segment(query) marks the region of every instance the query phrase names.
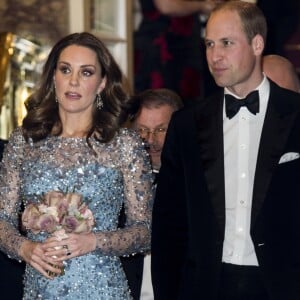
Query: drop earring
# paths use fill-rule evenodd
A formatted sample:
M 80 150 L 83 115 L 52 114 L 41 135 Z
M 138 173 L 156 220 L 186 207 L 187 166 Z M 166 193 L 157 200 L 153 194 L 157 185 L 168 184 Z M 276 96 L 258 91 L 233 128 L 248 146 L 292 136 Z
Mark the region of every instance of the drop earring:
M 103 108 L 103 101 L 100 93 L 98 94 L 96 94 L 96 100 L 95 98 L 97 108 L 100 110 Z

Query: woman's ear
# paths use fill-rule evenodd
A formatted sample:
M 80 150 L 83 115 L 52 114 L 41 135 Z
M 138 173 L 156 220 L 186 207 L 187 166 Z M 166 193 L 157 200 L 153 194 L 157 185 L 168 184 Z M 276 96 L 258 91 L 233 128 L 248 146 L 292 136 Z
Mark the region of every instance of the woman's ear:
M 104 77 L 103 77 L 99 85 L 98 89 L 97 94 L 101 93 L 104 88 L 105 88 L 107 80 L 106 76 Z

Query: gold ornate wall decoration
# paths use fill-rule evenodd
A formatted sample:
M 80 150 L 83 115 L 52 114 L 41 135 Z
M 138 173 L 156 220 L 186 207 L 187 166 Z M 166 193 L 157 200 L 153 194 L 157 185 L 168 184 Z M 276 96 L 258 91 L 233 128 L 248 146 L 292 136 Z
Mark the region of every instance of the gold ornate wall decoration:
M 0 30 L 3 34 L 0 41 L 0 134 L 0 138 L 7 139 L 12 130 L 21 123 L 25 111 L 23 103 L 23 99 L 32 91 L 33 87 L 39 81 L 35 73 L 41 71 L 42 65 L 42 56 L 47 54 L 49 49 L 61 38 L 69 33 L 69 4 L 78 1 L 68 0 L 0 0 Z M 13 43 L 14 47 L 6 46 Z M 43 52 L 39 52 L 40 45 Z M 5 49 L 9 49 L 8 53 Z
M 3 33 L 1 34 L 0 35 L 0 111 L 1 113 L 1 108 L 3 104 L 4 94 L 4 84 L 6 80 L 7 71 L 10 59 L 10 57 L 12 53 L 11 49 L 11 45 L 13 37 L 12 33 Z
M 0 138 L 7 139 L 12 130 L 21 124 L 26 112 L 24 102 L 31 93 L 38 79 L 39 71 L 39 65 L 44 57 L 43 55 L 43 49 L 38 45 L 30 41 L 9 32 L 7 33 L 0 33 L 0 60 L 1 64 L 0 69 L 0 105 Z

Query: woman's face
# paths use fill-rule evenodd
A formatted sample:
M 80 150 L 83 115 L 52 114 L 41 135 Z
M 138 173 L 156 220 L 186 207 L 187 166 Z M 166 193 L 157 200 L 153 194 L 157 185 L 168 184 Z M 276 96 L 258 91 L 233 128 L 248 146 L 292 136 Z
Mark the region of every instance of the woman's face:
M 91 115 L 94 101 L 95 101 L 96 94 L 100 93 L 104 89 L 106 82 L 106 78 L 101 78 L 101 67 L 98 61 L 96 53 L 92 49 L 82 46 L 76 45 L 72 45 L 65 48 L 61 53 L 59 57 L 54 75 L 54 79 L 57 99 L 58 101 L 60 114 L 64 114 L 75 113 Z

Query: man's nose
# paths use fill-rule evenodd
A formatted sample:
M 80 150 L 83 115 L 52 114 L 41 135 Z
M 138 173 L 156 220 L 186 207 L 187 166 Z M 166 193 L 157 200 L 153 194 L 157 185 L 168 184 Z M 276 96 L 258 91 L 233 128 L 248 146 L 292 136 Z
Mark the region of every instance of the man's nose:
M 212 62 L 215 63 L 219 61 L 223 58 L 223 50 L 220 46 L 217 46 L 213 47 L 210 51 L 209 55 Z
M 155 135 L 154 131 L 149 131 L 146 138 L 147 143 L 151 145 L 152 144 L 153 144 L 156 139 L 156 135 Z

